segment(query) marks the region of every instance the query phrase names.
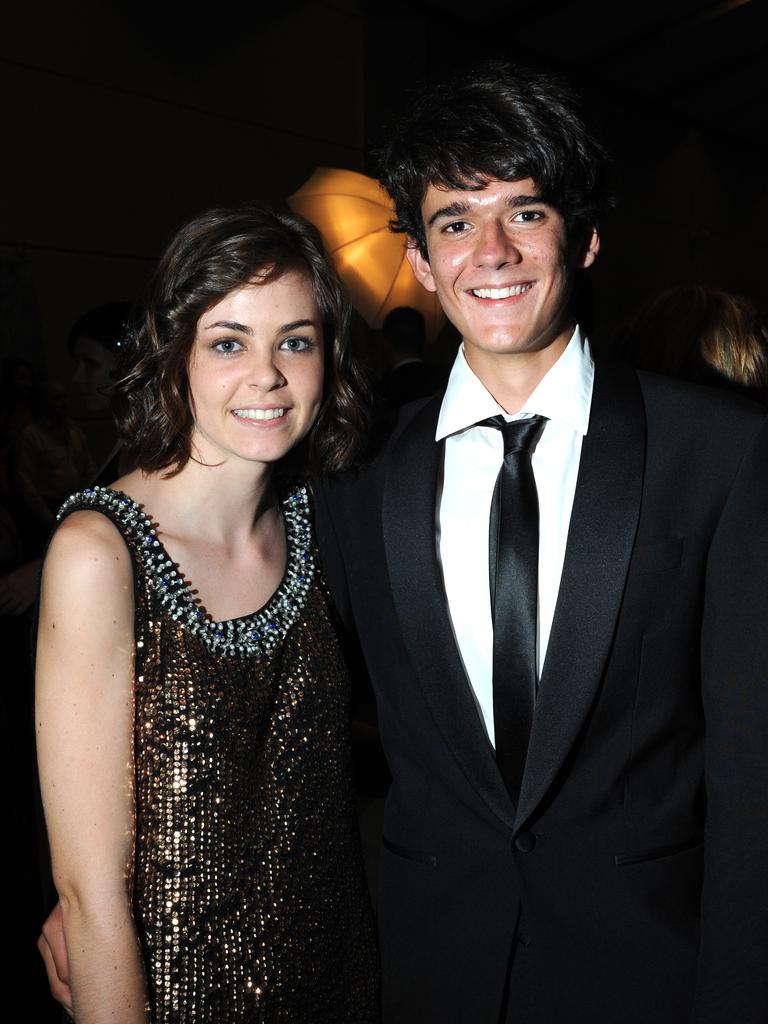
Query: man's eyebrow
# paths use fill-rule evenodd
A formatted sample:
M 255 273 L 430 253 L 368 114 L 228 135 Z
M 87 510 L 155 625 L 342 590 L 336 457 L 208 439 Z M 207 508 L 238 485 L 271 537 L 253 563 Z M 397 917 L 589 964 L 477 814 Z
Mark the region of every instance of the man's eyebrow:
M 511 208 L 515 208 L 527 206 L 535 204 L 546 204 L 546 202 L 540 195 L 523 195 L 517 194 L 508 198 L 506 205 Z
M 468 202 L 463 200 L 457 200 L 436 210 L 427 221 L 427 227 L 431 227 L 435 221 L 441 218 L 446 218 L 464 216 L 469 214 L 472 208 Z M 505 205 L 509 208 L 516 208 L 545 203 L 541 196 L 519 194 L 515 193 L 507 198 Z
M 432 214 L 427 222 L 427 227 L 432 226 L 435 221 L 442 217 L 454 217 L 468 214 L 470 210 L 469 204 L 465 201 L 461 200 L 457 200 L 440 208 Z

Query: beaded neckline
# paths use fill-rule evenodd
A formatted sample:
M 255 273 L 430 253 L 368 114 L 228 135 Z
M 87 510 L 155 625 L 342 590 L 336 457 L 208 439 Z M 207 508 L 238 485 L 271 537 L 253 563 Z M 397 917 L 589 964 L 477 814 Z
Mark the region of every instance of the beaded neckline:
M 163 606 L 171 618 L 187 626 L 215 654 L 269 655 L 282 641 L 299 616 L 315 573 L 310 504 L 307 488 L 301 484 L 287 492 L 281 497 L 287 549 L 286 569 L 281 583 L 266 604 L 256 612 L 236 619 L 215 621 L 205 614 L 194 600 L 188 582 L 175 568 L 149 518 L 135 501 L 121 491 L 95 486 L 68 497 L 58 514 L 59 521 L 77 508 L 90 508 L 102 511 L 119 524 L 141 554 L 142 562 Z

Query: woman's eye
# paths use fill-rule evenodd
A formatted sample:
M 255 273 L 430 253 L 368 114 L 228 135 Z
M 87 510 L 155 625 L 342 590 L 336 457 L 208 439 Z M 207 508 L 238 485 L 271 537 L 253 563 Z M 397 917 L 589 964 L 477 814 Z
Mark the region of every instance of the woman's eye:
M 280 345 L 281 349 L 293 352 L 303 352 L 314 346 L 314 342 L 307 338 L 291 336 L 283 340 Z
M 213 344 L 213 348 L 217 351 L 225 355 L 230 355 L 242 349 L 242 344 L 235 339 L 221 339 Z

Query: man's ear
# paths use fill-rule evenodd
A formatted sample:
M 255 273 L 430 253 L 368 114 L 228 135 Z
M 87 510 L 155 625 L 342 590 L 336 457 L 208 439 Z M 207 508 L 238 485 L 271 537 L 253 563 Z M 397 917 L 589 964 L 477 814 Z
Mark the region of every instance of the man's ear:
M 417 243 L 412 239 L 408 237 L 406 251 L 406 256 L 412 268 L 414 275 L 419 283 L 429 291 L 436 292 L 436 287 L 429 263 L 426 258 L 422 255 Z
M 577 267 L 581 269 L 585 269 L 594 263 L 600 249 L 600 239 L 598 229 L 594 226 L 589 234 L 586 238 L 578 254 Z

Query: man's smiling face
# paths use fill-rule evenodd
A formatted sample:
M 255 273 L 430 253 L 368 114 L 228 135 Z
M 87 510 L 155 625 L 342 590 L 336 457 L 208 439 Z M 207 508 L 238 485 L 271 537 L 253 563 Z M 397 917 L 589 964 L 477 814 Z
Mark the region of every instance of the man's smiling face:
M 557 343 L 558 355 L 566 345 L 573 327 L 568 308 L 573 270 L 592 264 L 599 248 L 597 232 L 575 253 L 569 243 L 563 218 L 552 206 L 538 198 L 536 184 L 530 178 L 512 182 L 492 180 L 480 190 L 444 189 L 429 185 L 422 204 L 428 256 L 427 260 L 413 247 L 407 252 L 417 278 L 428 290 L 436 292 L 444 311 L 462 335 L 469 364 L 511 354 L 535 352 Z

